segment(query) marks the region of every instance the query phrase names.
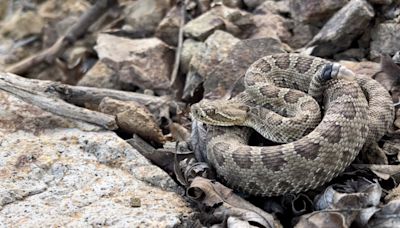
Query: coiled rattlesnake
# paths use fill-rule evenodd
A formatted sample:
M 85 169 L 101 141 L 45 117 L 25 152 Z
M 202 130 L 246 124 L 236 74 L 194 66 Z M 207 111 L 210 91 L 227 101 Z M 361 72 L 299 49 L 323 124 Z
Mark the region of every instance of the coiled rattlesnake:
M 230 187 L 253 195 L 272 196 L 288 193 L 296 193 L 317 187 L 331 180 L 340 173 L 352 162 L 363 147 L 367 147 L 369 143 L 379 141 L 393 121 L 393 105 L 388 92 L 373 79 L 357 77 L 347 68 L 320 58 L 293 54 L 278 54 L 259 59 L 250 66 L 245 76 L 245 91 L 231 100 L 204 100 L 192 106 L 192 116 L 209 125 L 207 136 L 207 157 L 218 173 Z M 289 143 L 273 146 L 248 146 L 250 131 L 247 127 L 238 126 L 249 126 L 272 141 Z M 317 101 L 323 106 L 323 120 L 319 120 L 321 116 Z M 310 94 L 316 100 L 313 100 L 303 92 Z M 274 112 L 266 110 L 270 107 Z M 286 109 L 280 106 L 287 105 Z

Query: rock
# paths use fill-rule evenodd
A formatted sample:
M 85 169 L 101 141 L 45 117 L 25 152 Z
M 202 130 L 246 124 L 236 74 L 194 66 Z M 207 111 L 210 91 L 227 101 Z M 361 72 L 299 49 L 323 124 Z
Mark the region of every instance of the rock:
M 125 12 L 126 16 L 125 17 L 126 24 L 129 25 L 129 32 L 142 34 L 144 36 L 152 35 L 160 22 L 164 17 L 172 4 L 171 0 L 139 0 L 134 2 L 126 7 Z
M 281 42 L 279 40 L 272 38 L 261 38 L 259 39 L 254 39 L 242 40 L 235 44 L 235 45 L 231 50 L 227 57 L 210 72 L 203 86 L 205 91 L 204 92 L 206 98 L 220 98 L 225 95 L 238 79 L 244 76 L 245 72 L 251 64 L 260 58 L 270 54 L 283 53 L 284 49 Z
M 198 40 L 204 40 L 211 34 L 216 30 L 225 30 L 235 35 L 240 35 L 244 33 L 251 28 L 253 24 L 252 15 L 244 11 L 237 9 L 230 8 L 223 5 L 218 5 L 213 8 L 205 13 L 194 19 L 188 22 L 184 27 L 184 32 L 185 36 Z
M 394 1 L 392 0 L 368 0 L 368 2 L 372 4 L 383 5 L 389 5 Z
M 186 100 L 192 97 L 195 93 L 195 91 L 208 76 L 209 72 L 212 72 L 215 68 L 228 54 L 237 42 L 241 41 L 228 33 L 223 31 L 218 30 L 211 34 L 204 43 L 204 47 L 198 50 L 193 56 L 190 63 L 189 71 L 187 75 L 185 86 L 182 98 Z
M 342 8 L 342 9 L 335 13 L 333 17 L 327 22 L 319 32 L 307 46 L 315 46 L 311 55 L 322 56 L 329 56 L 345 49 L 349 47 L 355 38 L 361 34 L 368 26 L 368 24 L 374 15 L 374 11 L 371 5 L 364 0 L 352 0 Z
M 262 4 L 262 3 L 266 1 L 267 0 L 243 0 L 244 3 L 248 8 L 253 9 L 257 7 Z
M 97 52 L 100 60 L 119 74 L 121 84 L 126 87 L 131 86 L 136 86 L 143 89 L 165 89 L 169 87 L 169 79 L 174 59 L 174 54 L 173 50 L 160 40 L 156 38 L 132 39 L 124 38 L 106 34 L 99 34 L 95 48 Z
M 204 45 L 204 43 L 202 42 L 196 41 L 192 39 L 185 39 L 185 40 L 182 45 L 182 48 L 180 60 L 180 68 L 182 73 L 185 74 L 188 72 L 189 68 L 189 64 L 191 60 L 193 55 L 201 50 L 201 49 Z
M 264 0 L 262 4 L 257 7 L 254 11 L 255 14 L 265 14 L 269 13 L 278 14 L 289 14 L 290 12 L 289 1 L 280 1 L 268 0 Z
M 353 71 L 356 75 L 360 75 L 368 77 L 372 77 L 381 72 L 381 67 L 379 63 L 368 61 L 359 62 L 353 61 L 347 61 L 343 60 L 338 63 Z
M 287 42 L 292 48 L 299 48 L 304 47 L 307 43 L 311 41 L 313 37 L 317 34 L 319 30 L 316 26 L 308 24 L 300 23 L 301 22 L 296 22 L 293 26 L 292 32 L 293 34 Z
M 132 101 L 122 101 L 106 97 L 101 102 L 98 107 L 100 112 L 116 116 L 116 120 L 119 127 L 125 132 L 132 134 L 136 134 L 146 139 L 160 143 L 165 143 L 165 139 L 163 134 L 161 130 L 156 122 L 154 117 L 146 107 L 136 102 Z
M 337 60 L 346 60 L 361 61 L 364 57 L 365 59 L 366 54 L 366 50 L 365 50 L 358 48 L 352 48 L 339 53 L 334 55 L 334 59 Z
M 249 38 L 253 39 L 258 38 L 264 38 L 269 37 L 277 39 L 281 39 L 281 40 L 286 42 L 290 40 L 291 34 L 289 30 L 290 26 L 290 21 L 283 17 L 278 14 L 266 13 L 268 14 L 258 14 L 254 15 L 255 28 L 253 32 Z
M 203 40 L 205 39 L 216 30 L 225 28 L 225 24 L 222 18 L 214 13 L 215 12 L 211 10 L 188 22 L 184 27 L 184 33 L 186 37 L 188 37 L 199 40 Z
M 0 167 L 1 180 L 0 185 L 0 224 L 4 227 L 42 227 L 78 227 L 101 226 L 130 227 L 147 226 L 151 227 L 168 226 L 172 227 L 179 226 L 192 219 L 193 214 L 186 201 L 178 194 L 174 190 L 178 189 L 176 183 L 162 170 L 152 164 L 122 139 L 114 133 L 83 125 L 74 128 L 71 124 L 77 121 L 68 120 L 43 111 L 4 92 L 0 92 Z M 131 202 L 139 200 L 140 204 Z
M 399 34 L 400 28 L 400 24 L 396 23 L 381 23 L 375 27 L 371 33 L 371 39 L 372 37 L 370 55 L 371 59 L 378 58 L 382 54 L 394 55 L 398 51 L 400 50 L 400 32 Z
M 301 22 L 321 22 L 331 17 L 333 14 L 335 12 L 344 6 L 349 0 L 308 0 L 302 1 L 290 0 L 290 5 L 291 13 L 292 17 Z
M 241 40 L 228 33 L 223 31 L 217 30 L 210 36 L 207 39 L 204 43 L 206 45 L 200 51 L 196 53 L 191 60 L 190 64 L 189 71 L 194 71 L 203 77 L 207 77 L 208 73 L 225 58 L 232 49 L 236 43 Z
M 113 70 L 110 68 L 104 63 L 100 61 L 98 61 L 82 78 L 77 84 L 77 85 L 82 86 L 97 87 L 101 88 L 120 89 L 122 88 L 119 81 L 118 73 Z
M 226 6 L 233 8 L 240 8 L 244 5 L 243 4 L 242 0 L 222 0 L 222 3 Z
M 30 35 L 35 35 L 40 34 L 44 26 L 44 22 L 42 18 L 32 11 L 24 12 L 18 11 L 13 14 L 11 18 L 1 25 L 0 30 L 0 34 L 6 34 L 6 36 L 15 40 L 19 40 L 26 37 Z
M 159 38 L 169 45 L 173 46 L 177 46 L 178 43 L 179 29 L 181 21 L 180 9 L 176 7 L 173 7 L 167 14 L 162 21 L 161 21 L 156 30 L 155 36 Z

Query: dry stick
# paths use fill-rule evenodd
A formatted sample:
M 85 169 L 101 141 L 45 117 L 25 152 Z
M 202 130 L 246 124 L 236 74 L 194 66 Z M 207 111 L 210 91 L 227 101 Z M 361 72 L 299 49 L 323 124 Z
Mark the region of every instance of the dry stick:
M 33 56 L 31 56 L 16 63 L 7 68 L 6 71 L 18 74 L 24 73 L 32 67 L 36 65 L 45 61 L 48 63 L 52 63 L 67 47 L 71 45 L 80 37 L 86 32 L 88 28 L 104 14 L 109 8 L 118 3 L 118 0 L 98 0 L 91 8 L 80 17 L 79 21 L 70 28 L 65 35 L 61 37 L 50 47 Z
M 49 97 L 40 92 L 34 91 L 27 89 L 19 87 L 4 80 L 0 78 L 0 89 L 20 98 L 25 101 L 41 108 L 46 111 L 65 117 L 83 121 L 101 126 L 109 130 L 114 130 L 118 128 L 114 116 L 78 107 L 68 103 L 58 98 L 54 97 Z
M 182 51 L 183 37 L 183 28 L 185 20 L 185 10 L 186 12 L 185 1 L 187 0 L 182 0 L 180 4 L 180 16 L 181 16 L 179 28 L 178 39 L 178 44 L 175 55 L 175 60 L 173 69 L 171 75 L 171 79 L 170 86 L 174 85 L 177 78 L 179 67 L 181 51 Z

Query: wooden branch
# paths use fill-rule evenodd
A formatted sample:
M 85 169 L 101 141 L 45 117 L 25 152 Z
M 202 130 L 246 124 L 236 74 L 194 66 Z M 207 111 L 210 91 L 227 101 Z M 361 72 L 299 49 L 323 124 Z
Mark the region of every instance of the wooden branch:
M 174 85 L 177 78 L 180 62 L 180 58 L 182 50 L 183 40 L 183 28 L 185 23 L 186 11 L 186 7 L 185 0 L 183 0 L 179 3 L 180 10 L 179 8 L 180 14 L 180 22 L 178 36 L 178 43 L 175 55 L 175 60 L 171 76 L 170 86 L 172 86 Z
M 41 108 L 46 111 L 65 117 L 78 120 L 83 121 L 101 126 L 109 130 L 114 130 L 118 128 L 114 116 L 78 107 L 68 103 L 56 97 L 49 97 L 47 94 L 30 89 L 23 88 L 11 83 L 7 82 L 3 77 L 7 77 L 7 74 L 0 74 L 0 89 L 20 98 L 25 101 Z M 34 87 L 34 84 L 30 86 Z
M 0 80 L 4 81 L 17 87 L 22 88 L 28 91 L 36 91 L 36 92 L 48 94 L 48 96 L 57 97 L 70 103 L 81 106 L 88 104 L 92 106 L 97 106 L 103 98 L 108 97 L 124 101 L 135 101 L 147 107 L 151 111 L 158 108 L 163 105 L 172 105 L 171 99 L 168 96 L 158 97 L 139 93 L 92 87 L 74 86 L 63 84 L 58 82 L 24 78 L 10 73 L 0 73 Z
M 80 17 L 79 21 L 70 28 L 65 35 L 61 37 L 50 47 L 44 50 L 37 54 L 24 59 L 19 62 L 12 65 L 6 69 L 7 72 L 11 72 L 17 74 L 21 74 L 26 72 L 27 70 L 36 65 L 43 62 L 52 63 L 57 57 L 63 53 L 66 48 L 71 45 L 86 32 L 88 28 L 104 14 L 109 8 L 118 3 L 118 0 L 97 0 L 95 4 L 85 13 Z

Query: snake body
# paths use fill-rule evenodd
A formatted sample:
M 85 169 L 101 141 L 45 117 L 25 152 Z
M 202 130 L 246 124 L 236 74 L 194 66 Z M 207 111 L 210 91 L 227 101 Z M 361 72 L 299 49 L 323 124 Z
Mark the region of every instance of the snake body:
M 204 100 L 192 106 L 192 115 L 197 119 L 209 125 L 207 136 L 207 153 L 208 159 L 227 185 L 233 188 L 253 195 L 266 196 L 273 196 L 304 191 L 323 185 L 341 173 L 369 143 L 378 141 L 384 134 L 392 123 L 394 118 L 392 101 L 388 92 L 373 79 L 357 77 L 350 71 L 342 66 L 320 58 L 293 54 L 278 54 L 261 58 L 251 65 L 245 76 L 245 91 L 231 100 Z M 248 146 L 251 130 L 249 126 L 271 140 L 282 143 L 286 141 L 288 143 L 272 146 Z M 320 122 L 320 109 L 316 106 L 319 102 L 322 106 L 324 114 Z M 290 106 L 285 108 L 279 107 L 282 105 Z M 310 100 L 309 96 L 315 98 Z

